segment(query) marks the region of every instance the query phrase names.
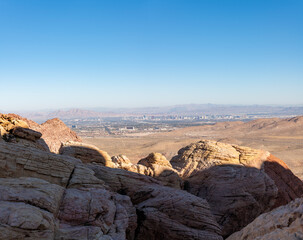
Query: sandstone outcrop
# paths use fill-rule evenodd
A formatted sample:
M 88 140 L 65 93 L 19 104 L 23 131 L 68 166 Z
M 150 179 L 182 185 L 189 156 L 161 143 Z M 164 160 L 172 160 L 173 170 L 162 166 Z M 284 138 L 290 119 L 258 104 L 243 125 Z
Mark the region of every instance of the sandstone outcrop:
M 178 174 L 178 172 L 174 169 L 172 167 L 170 163 L 166 158 L 165 156 L 160 153 L 150 153 L 146 158 L 142 159 L 138 162 L 138 165 L 142 165 L 148 167 L 146 168 L 150 169 L 149 174 L 145 174 L 154 177 L 159 180 L 163 182 L 166 186 L 168 186 L 176 188 L 181 188 L 182 186 L 182 181 Z
M 137 211 L 138 221 L 138 225 L 136 231 L 135 239 L 195 239 L 222 239 L 220 236 L 220 229 L 209 209 L 208 203 L 203 199 L 194 196 L 184 191 L 175 189 L 169 187 L 161 186 L 159 181 L 146 176 L 118 169 L 112 169 L 97 165 L 90 164 L 89 167 L 95 172 L 95 176 L 105 182 L 114 191 L 129 196 Z
M 0 143 L 0 177 L 3 178 L 34 177 L 43 179 L 51 183 L 54 183 L 62 186 L 66 186 L 76 163 L 80 163 L 80 160 L 66 156 L 65 157 L 36 149 L 34 148 L 22 146 L 16 144 L 8 143 Z
M 152 170 L 149 168 L 141 164 L 132 164 L 130 160 L 124 155 L 117 155 L 119 156 L 114 156 L 111 158 L 113 163 L 115 166 L 115 168 L 118 168 L 133 172 L 149 176 L 153 175 Z
M 158 180 L 159 180 L 166 186 L 175 187 L 173 188 L 181 189 L 183 184 L 182 180 L 179 176 L 177 170 L 173 169 L 169 161 L 160 153 L 150 153 L 146 158 L 142 159 L 136 164 L 132 164 L 128 158 L 124 155 L 114 156 L 112 157 L 112 161 L 116 168 L 118 168 L 137 173 L 153 177 Z
M 222 234 L 224 237 L 228 236 L 234 232 L 239 230 L 255 219 L 259 215 L 270 210 L 274 206 L 278 191 L 273 180 L 268 177 L 264 172 L 254 168 L 250 168 L 237 165 L 218 165 L 197 173 L 193 176 L 187 179 L 185 183 L 185 190 L 195 195 L 207 200 L 210 205 L 212 213 L 215 215 L 217 222 L 222 226 Z
M 8 115 L 4 117 L 0 128 L 0 132 L 10 137 L 0 143 L 0 239 L 13 240 L 17 239 L 92 240 L 100 239 L 109 240 L 207 239 L 212 240 L 222 240 L 224 236 L 233 239 L 302 239 L 302 199 L 298 199 L 288 205 L 269 212 L 274 208 L 302 196 L 303 183 L 293 175 L 284 162 L 265 151 L 210 141 L 200 141 L 184 148 L 169 162 L 161 153 L 153 153 L 142 159 L 136 164 L 132 164 L 126 156 L 122 155 L 110 157 L 107 153 L 93 146 L 77 142 L 79 139 L 58 119 L 51 120 L 41 125 L 17 116 Z M 37 144 L 45 138 L 51 151 L 60 152 L 60 154 L 40 150 Z
M 262 164 L 270 154 L 266 151 L 253 149 L 246 147 L 237 146 L 214 141 L 207 140 L 203 140 L 196 143 L 193 143 L 183 148 L 178 151 L 178 155 L 172 158 L 171 163 L 174 168 L 178 170 L 183 178 L 186 178 L 202 170 L 209 168 L 213 166 L 225 164 L 236 164 L 251 167 L 261 168 Z
M 21 141 L 29 144 L 29 145 L 41 147 L 37 141 L 40 139 L 42 134 L 36 131 L 29 129 L 29 128 L 28 124 L 24 121 L 5 114 L 1 114 L 0 117 L 0 135 L 5 141 L 10 142 L 14 142 L 16 143 Z M 29 140 L 30 141 L 25 141 L 25 140 Z
M 107 152 L 103 151 L 92 145 L 76 142 L 69 141 L 67 142 L 62 144 L 61 148 L 60 148 L 59 152 L 61 155 L 65 155 L 73 157 L 80 159 L 83 163 L 90 163 L 94 162 L 99 163 L 105 166 L 112 167 L 113 167 L 112 159 L 111 158 L 108 154 Z
M 179 172 L 180 176 L 185 179 L 207 169 L 217 165 L 232 164 L 247 167 L 253 167 L 259 169 L 264 172 L 273 180 L 278 189 L 278 196 L 273 208 L 283 205 L 299 197 L 303 197 L 303 182 L 291 172 L 285 163 L 281 160 L 275 157 L 266 151 L 240 146 L 227 144 L 219 142 L 207 140 L 203 140 L 196 143 L 191 144 L 179 150 L 178 155 L 172 158 L 171 163 L 174 168 Z
M 153 178 L 119 169 L 108 168 L 96 163 L 92 164 L 84 164 L 78 159 L 64 155 L 58 155 L 33 148 L 10 143 L 0 143 L 0 239 L 6 239 L 10 240 L 17 239 L 85 239 L 89 240 L 98 239 L 134 239 L 138 240 L 153 239 L 209 239 L 222 240 L 220 229 L 205 200 L 183 191 L 163 186 L 161 182 Z
M 44 123 L 40 125 L 32 120 L 27 119 L 15 114 L 0 114 L 0 132 L 2 137 L 8 142 L 12 142 L 20 144 L 37 148 L 41 150 L 50 151 L 58 153 L 62 143 L 64 143 L 68 141 L 81 142 L 81 139 L 60 120 L 56 118 L 49 120 Z
M 303 198 L 299 198 L 283 206 L 275 209 L 270 212 L 262 214 L 258 217 L 252 222 L 240 231 L 233 234 L 226 239 L 231 240 L 272 240 L 281 239 L 296 240 L 303 239 Z
M 4 130 L 8 133 L 14 129 L 14 128 L 19 127 L 23 128 L 27 128 L 29 127 L 27 123 L 22 120 L 17 119 L 10 116 L 4 114 L 0 114 L 0 124 Z
M 296 176 L 295 176 L 284 162 L 278 158 L 272 155 L 271 154 L 263 164 L 264 170 L 270 178 L 274 180 L 275 183 L 278 188 L 278 197 L 274 207 L 285 205 L 291 201 L 297 198 L 303 197 L 303 182 Z
M 81 142 L 82 140 L 78 137 L 76 133 L 67 127 L 60 119 L 56 118 L 49 120 L 44 123 L 40 124 L 39 126 L 33 127 L 33 129 L 42 133 L 42 137 L 48 146 L 51 152 L 58 153 L 62 143 L 64 143 L 70 141 L 77 142 Z
M 102 236 L 105 239 L 133 239 L 137 225 L 137 219 L 136 210 L 128 196 L 118 194 L 109 190 L 103 181 L 94 176 L 94 172 L 83 165 L 77 164 L 68 185 L 63 199 L 61 203 L 60 210 L 58 217 L 60 224 L 59 229 L 56 230 L 57 239 L 98 239 Z

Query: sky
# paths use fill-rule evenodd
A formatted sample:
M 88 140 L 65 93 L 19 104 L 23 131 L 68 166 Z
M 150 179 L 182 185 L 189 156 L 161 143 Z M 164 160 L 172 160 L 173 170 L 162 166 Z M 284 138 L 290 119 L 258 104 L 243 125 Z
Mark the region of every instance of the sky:
M 0 110 L 11 111 L 69 108 L 165 106 L 179 104 L 202 103 L 227 104 L 303 104 L 303 0 L 297 0 L 127 0 L 25 0 L 0 0 L 0 75 L 1 93 Z

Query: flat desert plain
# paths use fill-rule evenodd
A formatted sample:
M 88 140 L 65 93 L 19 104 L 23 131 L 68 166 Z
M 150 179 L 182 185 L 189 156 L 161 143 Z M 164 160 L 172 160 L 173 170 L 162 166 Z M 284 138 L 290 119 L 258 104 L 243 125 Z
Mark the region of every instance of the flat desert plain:
M 165 155 L 169 160 L 177 153 L 179 149 L 191 143 L 204 139 L 216 140 L 222 142 L 246 146 L 254 148 L 267 150 L 277 157 L 283 160 L 299 178 L 303 179 L 303 117 L 293 117 L 295 118 L 283 119 L 276 118 L 266 119 L 261 119 L 248 122 L 223 122 L 212 125 L 208 125 L 178 129 L 170 132 L 153 134 L 145 136 L 134 136 L 130 135 L 121 137 L 111 137 L 83 138 L 84 142 L 95 145 L 101 149 L 108 152 L 111 156 L 115 155 L 124 154 L 134 163 L 152 152 L 159 152 Z

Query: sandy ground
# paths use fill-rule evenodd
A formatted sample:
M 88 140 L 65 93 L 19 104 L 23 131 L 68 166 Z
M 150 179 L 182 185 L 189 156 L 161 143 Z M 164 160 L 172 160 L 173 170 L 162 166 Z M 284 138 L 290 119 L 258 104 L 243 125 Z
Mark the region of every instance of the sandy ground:
M 279 134 L 270 134 L 263 131 L 261 135 L 258 131 L 256 134 L 244 134 L 241 129 L 241 134 L 234 130 L 225 131 L 221 129 L 193 128 L 190 127 L 171 132 L 154 134 L 146 136 L 128 137 L 111 137 L 89 138 L 83 138 L 84 142 L 95 145 L 101 149 L 107 151 L 111 156 L 115 155 L 124 154 L 134 163 L 152 152 L 159 152 L 165 155 L 169 160 L 175 155 L 176 155 L 179 149 L 191 143 L 204 139 L 209 139 L 246 146 L 254 148 L 267 150 L 277 157 L 286 162 L 286 163 L 297 176 L 303 179 L 303 135 L 298 135 L 294 136 L 292 131 L 287 135 L 283 129 L 283 135 Z M 269 129 L 270 133 L 273 131 Z

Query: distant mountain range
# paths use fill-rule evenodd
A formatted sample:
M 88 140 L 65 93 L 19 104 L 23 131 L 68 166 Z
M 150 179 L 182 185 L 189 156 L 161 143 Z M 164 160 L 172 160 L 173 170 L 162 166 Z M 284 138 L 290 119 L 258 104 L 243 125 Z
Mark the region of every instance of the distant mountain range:
M 182 116 L 187 115 L 243 115 L 248 114 L 257 115 L 280 116 L 303 115 L 303 106 L 278 106 L 256 105 L 232 105 L 210 104 L 188 104 L 184 105 L 178 105 L 163 107 L 130 108 L 104 108 L 82 109 L 75 108 L 73 109 L 63 109 L 52 111 L 50 111 L 17 112 L 21 115 L 37 121 L 41 121 L 57 117 L 63 119 L 87 118 L 132 116 L 149 115 L 178 115 Z

